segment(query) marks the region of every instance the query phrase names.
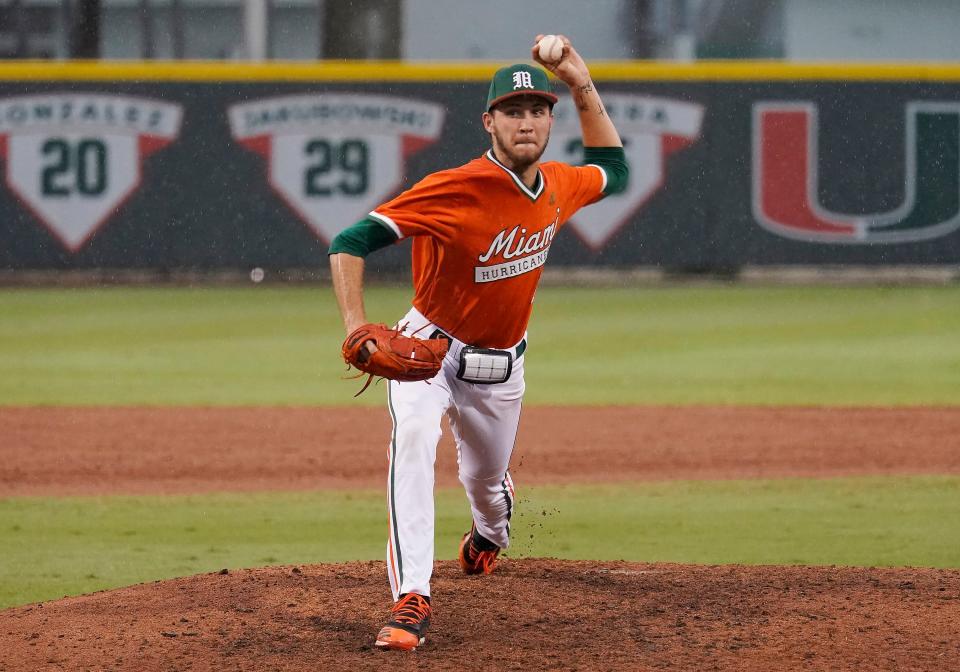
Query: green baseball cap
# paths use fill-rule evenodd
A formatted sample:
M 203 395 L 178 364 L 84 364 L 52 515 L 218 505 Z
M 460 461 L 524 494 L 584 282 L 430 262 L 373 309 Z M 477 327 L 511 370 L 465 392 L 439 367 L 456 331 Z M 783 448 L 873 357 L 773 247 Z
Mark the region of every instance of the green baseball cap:
M 487 111 L 506 99 L 521 95 L 534 95 L 546 99 L 552 107 L 557 101 L 558 97 L 552 93 L 547 73 L 541 68 L 524 64 L 515 64 L 497 70 L 491 81 L 487 101 Z

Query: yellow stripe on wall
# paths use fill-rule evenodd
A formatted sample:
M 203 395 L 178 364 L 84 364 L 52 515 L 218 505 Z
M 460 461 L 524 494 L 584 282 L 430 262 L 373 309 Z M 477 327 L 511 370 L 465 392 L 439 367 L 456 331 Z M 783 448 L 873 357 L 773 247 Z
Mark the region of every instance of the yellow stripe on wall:
M 0 81 L 172 81 L 195 82 L 248 81 L 359 81 L 416 82 L 486 81 L 503 62 L 456 62 L 416 63 L 391 61 L 275 62 L 259 64 L 211 61 L 207 62 L 131 62 L 109 61 L 81 62 L 47 61 L 0 61 Z M 944 63 L 788 63 L 776 61 L 704 61 L 689 63 L 636 61 L 590 63 L 590 70 L 597 81 L 783 81 L 810 80 L 855 81 L 920 81 L 951 82 L 960 81 L 960 64 Z

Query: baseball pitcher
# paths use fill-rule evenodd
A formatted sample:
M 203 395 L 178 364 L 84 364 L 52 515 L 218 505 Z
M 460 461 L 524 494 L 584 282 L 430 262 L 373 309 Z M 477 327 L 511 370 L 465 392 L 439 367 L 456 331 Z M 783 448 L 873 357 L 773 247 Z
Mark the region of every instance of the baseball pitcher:
M 500 551 L 508 547 L 515 493 L 508 467 L 516 438 L 524 389 L 524 359 L 528 351 L 527 326 L 537 285 L 551 245 L 564 223 L 580 208 L 626 188 L 628 169 L 620 139 L 594 86 L 585 62 L 565 36 L 551 36 L 549 54 L 538 36 L 531 56 L 567 86 L 579 115 L 586 166 L 539 162 L 549 140 L 556 98 L 544 69 L 519 63 L 494 73 L 482 118 L 492 148 L 465 165 L 431 174 L 338 235 L 329 248 L 333 285 L 348 336 L 342 348 L 346 361 L 364 372 L 388 378 L 388 408 L 394 425 L 389 445 L 387 566 L 394 602 L 387 624 L 378 631 L 377 648 L 411 650 L 422 644 L 431 618 L 430 581 L 434 555 L 434 465 L 443 414 L 447 414 L 458 450 L 459 475 L 472 509 L 472 525 L 459 546 L 459 563 L 465 574 L 491 574 Z M 363 302 L 364 258 L 374 250 L 411 237 L 414 297 L 410 311 L 392 327 L 368 323 Z

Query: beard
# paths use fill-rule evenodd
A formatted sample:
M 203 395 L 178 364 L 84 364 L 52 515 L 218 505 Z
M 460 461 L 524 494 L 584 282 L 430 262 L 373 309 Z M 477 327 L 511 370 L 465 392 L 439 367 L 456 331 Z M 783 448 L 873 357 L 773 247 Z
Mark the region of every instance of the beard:
M 539 161 L 547 146 L 549 139 L 549 131 L 541 144 L 534 141 L 518 144 L 510 142 L 508 138 L 502 136 L 500 130 L 494 129 L 491 136 L 495 155 L 509 168 L 515 172 L 521 173 Z

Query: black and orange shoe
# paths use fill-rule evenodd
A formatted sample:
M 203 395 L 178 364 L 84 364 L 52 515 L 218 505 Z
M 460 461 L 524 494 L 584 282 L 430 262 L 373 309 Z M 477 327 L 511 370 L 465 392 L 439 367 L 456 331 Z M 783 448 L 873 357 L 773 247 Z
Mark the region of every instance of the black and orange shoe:
M 482 574 L 490 574 L 494 571 L 500 548 L 479 534 L 474 523 L 469 533 L 465 534 L 460 544 L 458 556 L 459 563 L 464 573 L 469 575 Z
M 399 599 L 392 608 L 390 621 L 379 631 L 375 644 L 377 648 L 388 650 L 401 650 L 412 651 L 425 642 L 425 633 L 429 627 L 431 610 L 430 598 L 414 593 L 406 593 L 401 595 Z

